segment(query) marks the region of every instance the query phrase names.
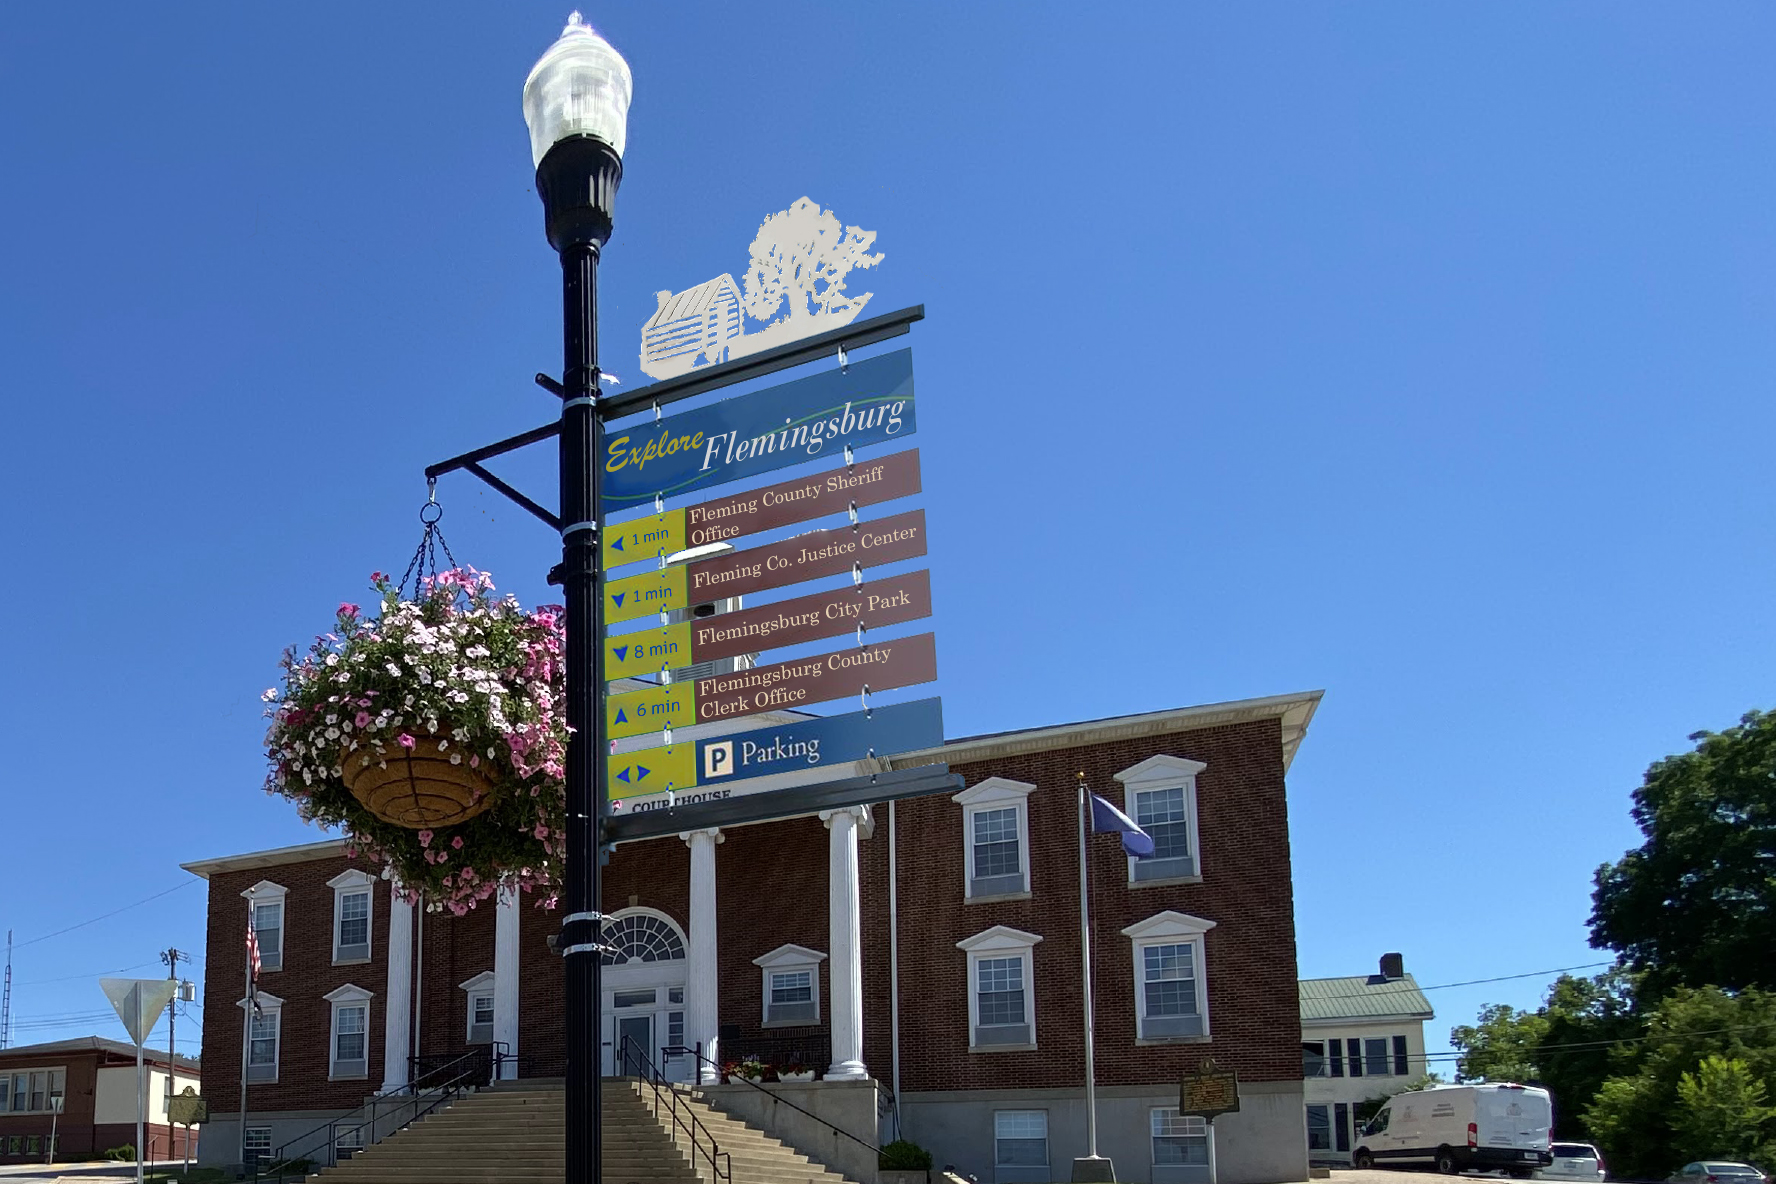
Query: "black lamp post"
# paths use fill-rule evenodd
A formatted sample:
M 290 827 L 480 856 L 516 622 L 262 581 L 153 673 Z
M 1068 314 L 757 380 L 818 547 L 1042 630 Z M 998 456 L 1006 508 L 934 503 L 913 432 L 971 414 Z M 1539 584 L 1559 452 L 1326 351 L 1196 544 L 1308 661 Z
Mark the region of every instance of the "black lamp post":
M 564 356 L 559 441 L 562 562 L 559 572 L 565 598 L 566 721 L 572 730 L 566 757 L 567 852 L 563 878 L 565 914 L 558 946 L 564 957 L 566 1012 L 566 1181 L 577 1184 L 601 1179 L 600 1013 L 601 1009 L 601 851 L 606 811 L 602 652 L 603 614 L 600 575 L 598 458 L 603 455 L 602 428 L 597 409 L 597 270 L 601 251 L 611 232 L 633 82 L 626 61 L 574 12 L 558 41 L 539 59 L 526 82 L 523 100 L 549 243 L 558 251 L 562 267 Z

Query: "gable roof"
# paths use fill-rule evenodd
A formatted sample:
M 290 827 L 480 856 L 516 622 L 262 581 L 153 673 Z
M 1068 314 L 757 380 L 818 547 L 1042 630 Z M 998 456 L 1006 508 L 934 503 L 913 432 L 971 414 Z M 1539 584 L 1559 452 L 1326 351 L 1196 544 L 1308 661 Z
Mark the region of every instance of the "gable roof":
M 1435 1017 L 1429 1001 L 1409 974 L 1397 979 L 1382 979 L 1378 976 L 1299 979 L 1300 1014 L 1303 1021 L 1328 1021 L 1397 1018 L 1428 1020 Z
M 660 292 L 657 310 L 643 326 L 643 332 L 688 316 L 701 316 L 725 288 L 735 299 L 739 299 L 739 291 L 731 275 L 725 273 L 703 283 L 675 294 Z

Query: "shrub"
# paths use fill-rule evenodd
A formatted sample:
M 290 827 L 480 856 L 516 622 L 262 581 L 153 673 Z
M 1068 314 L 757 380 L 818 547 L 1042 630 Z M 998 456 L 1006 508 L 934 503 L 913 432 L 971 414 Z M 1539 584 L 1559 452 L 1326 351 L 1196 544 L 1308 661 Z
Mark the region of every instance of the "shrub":
M 879 1169 L 891 1171 L 930 1171 L 933 1165 L 933 1158 L 930 1152 L 911 1141 L 902 1139 L 889 1143 L 880 1150 Z
M 134 1162 L 136 1158 L 136 1150 L 133 1144 L 124 1144 L 107 1150 L 104 1154 L 106 1160 L 117 1162 Z

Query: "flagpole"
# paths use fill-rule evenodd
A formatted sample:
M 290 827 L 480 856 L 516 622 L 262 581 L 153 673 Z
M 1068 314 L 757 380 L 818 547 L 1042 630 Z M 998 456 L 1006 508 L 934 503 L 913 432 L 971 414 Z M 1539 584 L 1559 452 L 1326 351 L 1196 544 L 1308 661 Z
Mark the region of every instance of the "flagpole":
M 243 1014 L 243 1039 L 241 1056 L 239 1127 L 240 1161 L 244 1171 L 247 1167 L 246 1147 L 247 1099 L 252 1022 L 254 1006 L 253 954 L 254 896 L 253 890 L 249 889 L 247 896 L 248 913 L 247 922 L 249 940 L 247 944 L 245 963 L 245 994 L 246 1004 Z
M 1088 1158 L 1098 1160 L 1097 1125 L 1095 1095 L 1093 1002 L 1087 854 L 1087 792 L 1084 772 L 1079 772 L 1078 777 L 1080 902 L 1085 1072 L 1085 1099 L 1088 1141 Z

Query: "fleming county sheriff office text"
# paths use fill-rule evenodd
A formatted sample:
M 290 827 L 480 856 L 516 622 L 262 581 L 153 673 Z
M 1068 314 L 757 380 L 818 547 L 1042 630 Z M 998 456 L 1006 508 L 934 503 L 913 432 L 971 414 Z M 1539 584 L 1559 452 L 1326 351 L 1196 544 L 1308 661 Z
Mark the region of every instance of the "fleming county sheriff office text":
M 704 456 L 700 471 L 706 471 L 716 464 L 730 464 L 773 452 L 802 449 L 810 456 L 818 455 L 829 440 L 838 440 L 855 432 L 882 430 L 885 436 L 894 436 L 901 430 L 905 399 L 854 410 L 849 401 L 833 415 L 822 412 L 808 420 L 743 440 L 738 429 L 708 436 L 705 432 L 676 436 L 667 431 L 637 447 L 628 435 L 616 437 L 607 446 L 606 472 L 617 473 L 629 467 L 641 469 L 653 460 L 703 448 Z

